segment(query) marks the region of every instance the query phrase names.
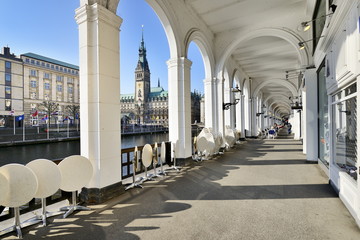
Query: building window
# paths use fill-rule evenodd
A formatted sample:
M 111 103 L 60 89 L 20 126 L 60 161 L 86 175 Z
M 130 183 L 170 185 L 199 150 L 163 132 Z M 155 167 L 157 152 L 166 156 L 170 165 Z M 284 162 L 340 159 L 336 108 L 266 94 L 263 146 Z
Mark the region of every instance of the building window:
M 36 61 L 36 65 L 40 65 L 40 62 L 38 61 Z
M 36 88 L 37 86 L 37 81 L 36 80 L 32 80 L 30 81 L 30 85 L 32 88 Z
M 51 65 L 51 69 L 54 69 L 54 65 Z
M 11 97 L 11 87 L 7 86 L 5 88 L 5 93 L 6 95 L 10 95 Z
M 10 99 L 6 99 L 5 102 L 5 110 L 7 111 L 11 111 L 11 100 Z
M 37 74 L 37 70 L 35 70 L 31 69 L 30 72 L 30 76 L 37 77 L 38 75 Z
M 326 87 L 325 66 L 325 62 L 323 62 L 320 67 L 317 73 L 318 85 L 318 147 L 319 149 L 318 154 L 318 158 L 327 166 L 329 165 L 330 153 L 330 129 L 329 122 L 328 101 L 328 97 Z
M 73 84 L 74 82 L 74 78 L 72 78 L 68 77 L 68 81 L 66 81 L 70 84 Z
M 43 61 L 41 64 L 42 67 L 45 67 L 45 63 Z
M 32 99 L 36 99 L 36 92 L 31 92 L 30 97 Z
M 7 69 L 11 69 L 11 62 L 7 61 L 5 61 L 5 66 Z
M 44 87 L 46 90 L 50 90 L 51 86 L 50 87 L 50 83 L 46 82 L 44 83 Z
M 26 63 L 29 63 L 30 61 L 27 57 L 25 60 Z
M 7 82 L 11 82 L 11 74 L 7 74 L 7 72 L 5 75 L 5 79 Z
M 61 96 L 57 96 L 57 101 L 60 101 L 58 102 L 62 101 L 62 97 Z
M 68 93 L 73 93 L 73 88 L 74 87 L 70 86 L 68 88 Z
M 316 4 L 316 5 L 313 17 L 314 21 L 313 22 L 313 48 L 315 52 L 315 50 L 317 45 L 320 39 L 319 39 L 323 30 L 324 26 L 325 28 L 326 17 L 322 17 L 325 15 L 326 15 L 326 1 L 322 0 L 318 0 Z
M 31 60 L 31 64 L 35 64 L 35 62 L 32 58 Z
M 59 70 L 59 66 L 55 66 L 55 69 L 58 70 Z
M 58 92 L 62 92 L 62 85 L 57 85 L 57 90 Z
M 73 97 L 71 96 L 69 96 L 68 100 L 69 102 L 73 102 Z
M 50 68 L 50 64 L 48 62 L 46 65 L 46 68 Z
M 63 82 L 63 76 L 59 75 L 56 76 L 56 81 L 61 82 Z
M 47 79 L 51 79 L 51 74 L 49 73 L 44 72 L 44 78 Z
M 349 174 L 353 179 L 357 180 L 357 134 L 357 104 L 356 89 L 357 87 L 355 83 L 332 97 L 333 99 L 332 110 L 333 108 L 333 125 L 335 137 L 334 142 L 334 158 L 335 164 L 341 168 L 341 170 Z

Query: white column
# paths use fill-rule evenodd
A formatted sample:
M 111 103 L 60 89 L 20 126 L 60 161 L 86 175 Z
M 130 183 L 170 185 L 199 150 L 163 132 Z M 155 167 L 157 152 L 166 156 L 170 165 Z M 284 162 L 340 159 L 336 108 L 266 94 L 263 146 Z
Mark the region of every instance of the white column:
M 241 111 L 241 100 L 242 102 L 241 98 L 242 98 L 240 95 L 240 99 L 238 104 L 236 105 L 235 106 L 235 128 L 240 131 L 241 131 L 241 114 L 242 116 Z
M 100 5 L 96 3 L 90 6 L 85 5 L 76 10 L 76 19 L 79 26 L 80 75 L 80 92 L 81 140 L 81 155 L 89 158 L 94 168 L 94 173 L 90 182 L 87 187 L 93 189 L 99 189 L 117 183 L 121 182 L 121 148 L 120 115 L 120 86 L 119 29 L 122 22 L 122 19 L 112 12 Z
M 204 82 L 205 102 L 204 101 L 205 107 L 205 127 L 207 128 L 212 127 L 213 129 L 214 125 L 214 116 L 215 112 L 213 107 L 214 105 L 214 93 L 213 88 L 212 79 L 205 79 Z
M 212 83 L 212 89 L 213 99 L 212 103 L 213 113 L 213 121 L 214 119 L 213 126 L 213 130 L 216 132 L 220 131 L 219 130 L 219 114 L 220 110 L 222 113 L 223 109 L 222 104 L 219 109 L 218 105 L 219 106 L 218 102 L 219 97 L 217 94 L 218 89 L 217 88 L 217 79 L 218 78 L 214 77 Z
M 241 138 L 245 138 L 246 137 L 245 134 L 245 95 L 241 95 L 240 100 L 240 114 L 241 112 L 240 120 L 240 124 Z
M 306 117 L 307 119 L 306 112 L 306 92 L 304 91 L 302 91 L 302 107 L 303 105 L 302 117 L 301 121 L 302 127 L 301 132 L 302 136 L 303 148 L 303 153 L 306 154 L 307 152 L 306 145 L 307 147 L 306 134 L 307 129 L 306 124 Z
M 224 110 L 224 126 L 228 125 L 229 127 L 231 124 L 231 111 L 233 106 L 229 106 L 231 107 L 227 110 Z M 225 88 L 225 87 L 223 88 L 224 94 L 223 99 L 224 99 L 223 103 L 230 103 L 232 102 L 231 95 L 231 89 L 229 88 Z
M 318 116 L 317 101 L 318 103 L 317 94 L 317 77 L 315 69 L 310 69 L 305 72 L 306 86 L 306 110 L 305 108 L 306 114 L 306 143 L 307 161 L 317 161 L 318 157 Z
M 250 103 L 250 108 L 251 110 L 250 114 L 251 118 L 250 117 L 251 129 L 251 136 L 257 136 L 257 121 L 256 117 L 257 105 L 257 101 L 254 97 Z
M 300 111 L 296 110 L 294 110 L 293 113 L 294 118 L 293 122 L 294 124 L 292 126 L 292 131 L 294 134 L 294 139 L 299 140 L 300 138 L 300 127 L 301 129 L 300 123 L 301 125 L 300 118 L 300 113 L 301 115 Z
M 169 78 L 168 82 L 169 88 L 169 141 L 176 143 L 177 149 L 177 158 L 185 159 L 191 157 L 191 116 L 190 77 L 190 73 L 192 62 L 184 57 L 171 59 L 167 62 L 168 66 L 168 74 Z
M 218 118 L 218 127 L 217 131 L 221 133 L 222 134 L 224 134 L 224 129 L 225 123 L 223 106 L 224 100 L 224 79 L 217 79 L 217 100 L 218 114 L 217 112 Z M 226 111 L 228 111 L 227 109 Z

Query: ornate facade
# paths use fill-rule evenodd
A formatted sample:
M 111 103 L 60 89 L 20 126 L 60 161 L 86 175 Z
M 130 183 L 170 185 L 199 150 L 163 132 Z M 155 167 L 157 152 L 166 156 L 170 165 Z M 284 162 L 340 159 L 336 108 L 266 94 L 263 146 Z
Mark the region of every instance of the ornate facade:
M 44 101 L 52 101 L 59 104 L 58 110 L 53 117 L 60 121 L 62 121 L 65 116 L 69 114 L 65 112 L 66 105 L 79 105 L 79 66 L 74 65 L 53 59 L 32 53 L 26 53 L 21 55 L 24 65 L 24 103 L 25 121 L 27 125 L 38 125 L 38 119 L 41 119 L 46 113 L 40 110 L 39 105 Z M 37 112 L 38 112 L 38 116 L 32 116 Z
M 168 92 L 161 87 L 159 78 L 158 80 L 157 87 L 151 87 L 151 75 L 146 54 L 146 49 L 143 36 L 139 48 L 139 57 L 137 65 L 135 69 L 135 94 L 121 94 L 121 114 L 123 122 L 129 122 L 135 124 L 158 124 L 168 126 Z M 200 123 L 200 108 L 201 94 L 195 91 L 191 93 L 191 98 L 192 114 L 191 123 Z

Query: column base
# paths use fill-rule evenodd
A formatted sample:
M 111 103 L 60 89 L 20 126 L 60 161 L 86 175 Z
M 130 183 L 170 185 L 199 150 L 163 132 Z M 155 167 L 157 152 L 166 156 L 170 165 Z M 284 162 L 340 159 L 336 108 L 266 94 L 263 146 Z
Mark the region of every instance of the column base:
M 194 161 L 193 162 L 192 157 L 187 157 L 189 158 L 177 158 L 176 160 L 176 164 L 179 166 L 188 166 L 192 165 Z
M 84 202 L 87 204 L 99 204 L 111 199 L 124 193 L 125 193 L 125 189 L 121 182 L 120 182 L 105 187 L 100 189 L 101 188 L 86 188 L 84 187 L 79 195 L 79 197 L 80 201 Z

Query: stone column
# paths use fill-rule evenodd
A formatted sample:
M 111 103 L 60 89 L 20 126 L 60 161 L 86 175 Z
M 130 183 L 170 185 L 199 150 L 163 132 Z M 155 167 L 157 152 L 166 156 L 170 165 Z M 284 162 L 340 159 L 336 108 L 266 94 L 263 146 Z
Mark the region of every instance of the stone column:
M 187 160 L 191 159 L 192 150 L 191 131 L 191 100 L 190 91 L 191 93 L 190 84 L 190 73 L 192 62 L 186 58 L 182 57 L 168 60 L 167 64 L 168 66 L 168 74 L 169 78 L 168 82 L 169 88 L 169 141 L 176 143 L 176 154 L 178 161 L 178 163 L 183 164 L 187 162 Z
M 215 100 L 214 95 L 214 93 L 212 79 L 205 79 L 204 82 L 205 102 L 204 100 L 205 118 L 205 127 L 210 127 L 214 128 L 214 119 L 215 109 L 213 108 Z
M 224 96 L 224 79 L 217 79 L 217 96 L 218 120 L 218 127 L 217 131 L 221 133 L 222 134 L 224 134 L 225 119 L 224 118 L 224 111 L 230 111 L 228 110 L 223 110 Z
M 317 104 L 318 100 L 317 83 L 317 75 L 315 69 L 310 69 L 305 71 L 306 87 L 306 99 L 305 97 L 306 105 L 306 110 L 305 108 L 306 114 L 306 143 L 307 161 L 317 161 L 318 157 L 318 111 Z M 304 103 L 304 98 L 303 101 Z
M 213 126 L 212 126 L 214 131 L 217 132 L 219 131 L 219 111 L 223 111 L 222 104 L 220 109 L 218 106 L 219 106 L 218 101 L 217 88 L 217 79 L 218 78 L 214 77 L 212 82 L 212 86 L 213 92 L 212 90 L 213 97 L 212 106 L 211 106 L 213 109 L 213 117 L 214 123 L 213 121 Z
M 250 118 L 251 136 L 253 137 L 257 136 L 257 121 L 256 117 L 257 107 L 257 102 L 256 98 L 253 98 L 251 102 L 250 100 L 250 107 L 249 107 L 251 110 L 250 114 Z
M 224 86 L 223 90 L 224 94 L 223 95 L 223 103 L 229 103 L 233 102 L 232 100 L 231 93 L 231 89 L 229 88 L 225 88 Z M 228 125 L 229 127 L 231 124 L 231 115 L 232 107 L 234 106 L 229 106 L 231 107 L 227 110 L 224 110 L 224 126 Z M 221 87 L 219 85 L 219 91 Z
M 241 111 L 240 116 L 241 114 L 240 119 L 241 117 L 240 121 L 240 125 L 241 137 L 239 138 L 244 139 L 245 139 L 246 135 L 245 137 L 245 95 L 241 95 L 240 102 L 240 113 Z
M 81 155 L 89 158 L 93 166 L 94 170 L 93 176 L 89 184 L 83 190 L 81 194 L 81 198 L 90 203 L 99 203 L 107 200 L 123 190 L 121 182 L 121 160 L 120 103 L 120 79 L 119 28 L 123 20 L 113 12 L 96 3 L 92 5 L 84 5 L 76 10 L 76 20 L 79 27 L 80 74 L 80 87 L 81 145 Z

